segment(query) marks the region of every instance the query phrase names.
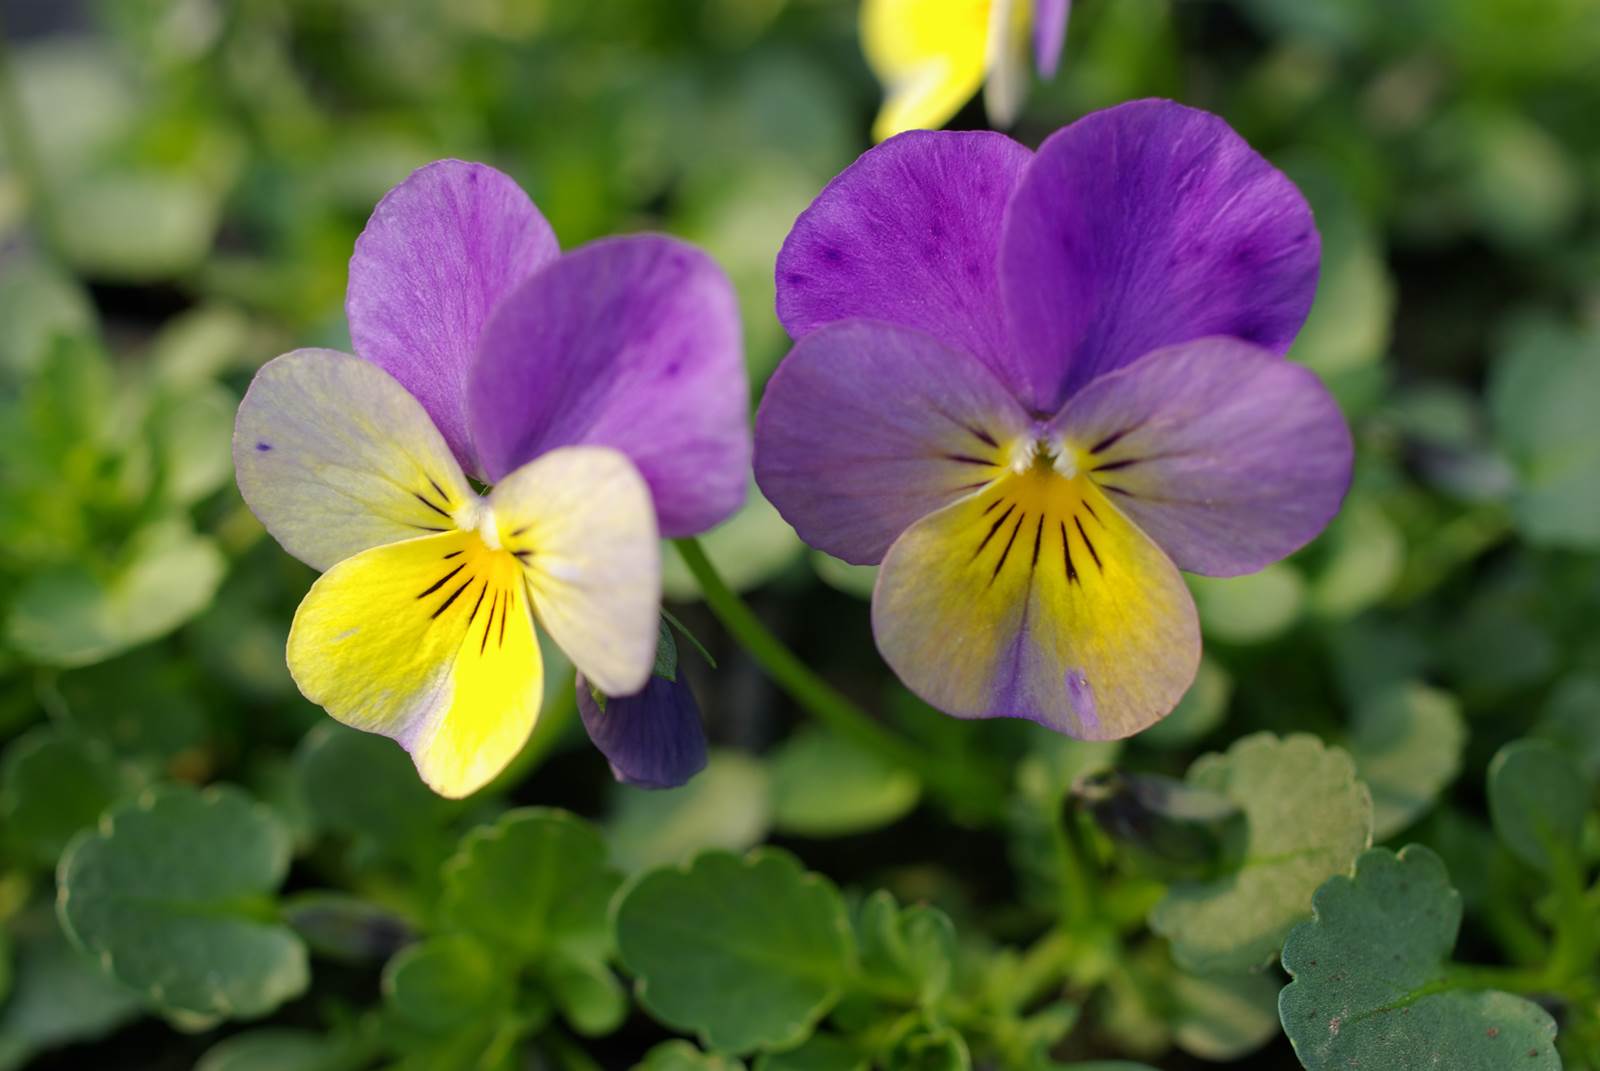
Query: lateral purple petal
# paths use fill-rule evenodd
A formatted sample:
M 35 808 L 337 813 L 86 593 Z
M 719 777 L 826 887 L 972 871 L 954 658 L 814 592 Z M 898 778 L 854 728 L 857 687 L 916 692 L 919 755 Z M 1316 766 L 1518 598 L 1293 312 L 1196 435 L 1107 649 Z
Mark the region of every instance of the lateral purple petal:
M 776 273 L 778 317 L 796 340 L 828 323 L 851 318 L 874 319 L 921 329 L 950 346 L 974 354 L 1009 384 L 1018 382 L 1012 347 L 1005 331 L 997 270 L 1001 225 L 1007 202 L 1033 154 L 1006 136 L 989 132 L 910 131 L 869 150 L 828 184 L 795 224 L 778 255 Z
M 1047 139 L 1019 185 L 1006 217 L 999 265 L 1008 318 L 1030 381 L 1023 401 L 1049 413 L 1088 382 L 1165 346 L 1211 335 L 1235 336 L 1279 353 L 1285 352 L 1310 310 L 1318 273 L 1321 245 L 1308 205 L 1292 182 L 1248 146 L 1221 118 L 1168 101 L 1146 99 L 1091 114 Z
M 1035 0 L 1033 34 L 1036 70 L 1041 78 L 1048 79 L 1055 75 L 1066 37 L 1071 5 L 1071 0 Z
M 757 418 L 755 474 L 762 491 L 807 543 L 857 565 L 877 563 L 900 533 L 922 517 L 976 490 L 1008 469 L 1010 448 L 1032 426 L 1029 418 L 991 372 L 975 358 L 914 329 L 874 321 L 854 320 L 828 325 L 800 339 L 768 384 Z
M 689 687 L 681 678 L 675 682 L 653 675 L 643 690 L 630 697 L 608 697 L 603 711 L 594 698 L 584 677 L 580 673 L 574 681 L 580 717 L 591 740 L 607 759 L 617 781 L 645 788 L 661 789 L 681 786 L 707 765 L 707 743 L 697 704 Z
M 682 537 L 710 528 L 733 513 L 744 500 L 751 451 L 747 383 L 736 299 L 727 278 L 709 257 L 686 243 L 658 235 L 599 240 L 567 254 L 507 296 L 487 327 L 468 390 L 474 442 L 491 481 L 555 446 L 594 443 L 627 453 L 649 484 L 663 537 Z
M 1351 434 L 1339 408 L 1313 372 L 1257 346 L 1229 338 L 1208 338 L 1158 351 L 1091 384 L 1069 402 L 1051 426 L 1086 452 L 1087 475 L 1183 570 L 1219 577 L 1251 573 L 1293 552 L 1317 536 L 1337 512 L 1350 483 L 1353 457 Z
M 356 243 L 350 266 L 346 308 L 355 354 L 382 367 L 422 403 L 466 471 L 482 474 L 474 455 L 467 420 L 466 381 L 482 328 L 498 301 L 513 287 L 560 254 L 550 226 L 525 193 L 508 176 L 483 164 L 444 159 L 415 171 L 380 201 Z

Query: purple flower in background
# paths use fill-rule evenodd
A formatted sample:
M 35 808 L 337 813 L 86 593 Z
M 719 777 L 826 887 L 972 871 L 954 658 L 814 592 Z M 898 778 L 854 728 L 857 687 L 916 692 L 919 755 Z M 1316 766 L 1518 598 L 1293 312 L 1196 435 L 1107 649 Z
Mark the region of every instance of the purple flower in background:
M 1169 712 L 1192 681 L 1201 648 L 1195 608 L 1178 570 L 1228 577 L 1257 570 L 1308 543 L 1337 512 L 1351 477 L 1352 439 L 1337 406 L 1311 371 L 1282 359 L 1311 306 L 1321 256 L 1317 231 L 1300 192 L 1218 118 L 1168 101 L 1138 101 L 1093 114 L 1051 136 L 1035 154 L 999 133 L 908 132 L 867 153 L 830 183 L 797 222 L 777 260 L 778 314 L 797 343 L 771 380 L 757 418 L 756 476 L 763 491 L 808 543 L 853 563 L 882 563 L 872 607 L 879 650 L 903 681 L 930 704 L 959 717 L 1022 716 L 1084 739 L 1127 737 Z
M 236 417 L 234 457 L 241 493 L 262 523 L 288 552 L 323 572 L 298 609 L 288 643 L 288 666 L 302 692 L 343 723 L 396 738 L 410 752 L 424 780 L 442 795 L 465 796 L 493 778 L 520 749 L 537 718 L 543 686 L 536 620 L 586 677 L 608 695 L 651 694 L 660 594 L 659 538 L 700 532 L 732 514 L 743 500 L 748 459 L 747 394 L 735 297 L 724 275 L 704 253 L 664 236 L 601 240 L 562 255 L 547 221 L 512 179 L 482 164 L 442 161 L 418 170 L 381 200 L 355 248 L 346 303 L 356 356 L 323 350 L 295 350 L 259 371 Z M 651 743 L 671 755 L 705 746 L 699 724 L 680 718 L 670 724 L 687 742 L 646 727 Z M 603 725 L 595 740 L 606 753 L 638 747 L 619 726 Z M 481 495 L 469 476 L 494 487 Z

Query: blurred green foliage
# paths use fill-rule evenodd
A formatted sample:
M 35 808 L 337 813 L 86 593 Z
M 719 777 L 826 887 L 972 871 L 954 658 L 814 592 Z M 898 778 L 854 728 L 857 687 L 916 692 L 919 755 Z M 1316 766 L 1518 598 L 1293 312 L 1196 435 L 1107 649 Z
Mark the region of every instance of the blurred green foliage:
M 1599 1068 L 1600 627 L 1600 3 L 1582 0 L 1078 0 L 1061 77 L 1036 89 L 1015 135 L 1030 144 L 1087 111 L 1137 96 L 1169 95 L 1218 112 L 1301 183 L 1319 218 L 1325 257 L 1316 308 L 1293 352 L 1330 384 L 1357 433 L 1356 482 L 1342 516 L 1311 548 L 1251 578 L 1194 581 L 1209 649 L 1199 679 L 1177 714 L 1132 742 L 1082 745 L 1026 723 L 956 723 L 911 700 L 873 656 L 865 609 L 874 574 L 806 551 L 760 496 L 705 544 L 810 665 L 918 746 L 988 782 L 1000 807 L 928 783 L 802 720 L 695 605 L 694 579 L 669 561 L 668 590 L 721 667 L 686 659 L 715 747 L 705 774 L 658 795 L 614 785 L 572 718 L 569 667 L 552 665 L 546 718 L 511 774 L 462 804 L 429 795 L 393 744 L 336 727 L 298 696 L 282 664 L 288 622 L 312 575 L 269 541 L 231 488 L 231 414 L 254 367 L 294 345 L 347 345 L 341 302 L 350 248 L 374 202 L 414 167 L 444 155 L 491 161 L 529 189 L 567 248 L 611 232 L 661 228 L 705 245 L 736 282 L 757 389 L 787 347 L 773 310 L 772 259 L 797 212 L 862 149 L 876 101 L 848 0 L 86 0 L 8 6 L 0 101 L 0 1067 L 319 1071 L 633 1067 L 664 1071 L 828 1071 L 1192 1067 L 1194 1057 L 1252 1067 L 1417 1066 L 1373 1018 L 1329 1037 L 1328 1009 L 1410 1001 L 1460 1066 L 1500 1067 L 1498 1040 L 1533 1048 L 1529 1067 Z M 1072 786 L 1112 767 L 1220 792 L 1246 816 L 1249 849 L 1175 878 L 1158 825 L 1100 825 Z M 1402 956 L 1393 992 L 1316 971 L 1312 959 L 1372 972 Z M 1386 932 L 1397 913 L 1439 911 L 1425 931 Z M 1277 954 L 1296 976 L 1279 1027 Z

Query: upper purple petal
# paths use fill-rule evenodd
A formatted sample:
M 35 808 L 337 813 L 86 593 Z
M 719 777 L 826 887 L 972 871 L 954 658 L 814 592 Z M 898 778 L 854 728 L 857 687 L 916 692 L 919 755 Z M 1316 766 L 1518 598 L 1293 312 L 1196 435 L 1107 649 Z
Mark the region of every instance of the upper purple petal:
M 868 151 L 829 183 L 797 221 L 778 255 L 776 273 L 778 317 L 796 340 L 825 324 L 852 318 L 874 319 L 921 329 L 950 346 L 977 356 L 1014 389 L 1022 384 L 1003 320 L 997 265 L 1004 209 L 1033 154 L 1016 142 L 998 133 L 908 131 Z
M 1337 512 L 1350 483 L 1353 451 L 1349 428 L 1334 400 L 1311 370 L 1236 338 L 1204 339 L 1161 350 L 1096 381 L 1071 398 L 1051 427 L 1088 454 L 1087 474 L 1183 570 L 1217 576 L 1251 573 L 1289 554 L 1316 536 Z
M 579 673 L 574 684 L 581 720 L 593 743 L 609 761 L 614 776 L 621 782 L 645 788 L 673 788 L 685 783 L 707 765 L 707 743 L 697 703 L 686 682 L 653 675 L 642 691 L 627 697 L 608 697 L 603 711 L 595 700 L 585 678 Z
M 521 281 L 560 255 L 552 228 L 520 187 L 509 177 L 487 165 L 445 159 L 418 169 L 381 199 L 358 240 L 351 260 L 346 307 L 355 354 L 384 368 L 422 403 L 465 470 L 482 475 L 482 468 L 472 453 L 465 387 L 482 328 L 500 299 Z
M 1035 0 L 1034 11 L 1033 36 L 1036 68 L 1040 77 L 1048 79 L 1054 76 L 1065 41 L 1071 5 L 1071 0 Z
M 876 564 L 901 532 L 924 516 L 973 491 L 1005 470 L 1013 442 L 1030 430 L 1030 420 L 1004 386 L 975 358 L 920 331 L 881 322 L 852 320 L 826 326 L 800 339 L 769 382 L 757 418 L 755 474 L 763 493 L 808 544 L 855 564 Z
M 706 530 L 735 512 L 745 497 L 751 450 L 747 384 L 736 299 L 726 276 L 708 256 L 686 243 L 662 236 L 645 235 L 600 240 L 568 253 L 507 296 L 485 330 L 468 389 L 473 440 L 489 480 L 495 480 L 552 447 L 583 443 L 609 446 L 628 455 L 649 484 L 663 537 L 680 537 Z
M 1008 321 L 1028 378 L 1024 401 L 1038 411 L 1051 412 L 1086 383 L 1164 346 L 1214 334 L 1238 337 L 1279 353 L 1286 351 L 1310 309 L 1318 273 L 1321 244 L 1308 205 L 1292 182 L 1248 146 L 1221 118 L 1168 101 L 1146 99 L 1091 114 L 1047 139 L 1022 179 L 1008 209 L 999 263 Z

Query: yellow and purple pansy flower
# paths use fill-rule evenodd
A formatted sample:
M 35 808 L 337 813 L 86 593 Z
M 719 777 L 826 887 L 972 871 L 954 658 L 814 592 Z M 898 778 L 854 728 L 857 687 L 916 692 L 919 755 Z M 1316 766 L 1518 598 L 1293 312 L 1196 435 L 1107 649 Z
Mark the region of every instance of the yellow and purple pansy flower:
M 233 446 L 239 486 L 252 511 L 287 551 L 322 572 L 297 611 L 288 643 L 288 666 L 302 692 L 344 724 L 393 737 L 409 751 L 424 781 L 444 796 L 468 795 L 498 773 L 524 744 L 539 712 L 543 681 L 536 621 L 600 692 L 637 699 L 608 703 L 600 745 L 620 775 L 658 784 L 682 781 L 704 763 L 703 733 L 686 687 L 674 681 L 664 704 L 651 685 L 658 643 L 661 538 L 706 530 L 734 512 L 744 498 L 750 452 L 747 391 L 735 298 L 726 277 L 706 255 L 675 239 L 646 235 L 601 240 L 564 254 L 543 215 L 513 180 L 488 166 L 450 160 L 414 172 L 380 202 L 354 247 L 346 305 L 355 356 L 327 350 L 293 351 L 262 366 L 239 409 Z
M 930 705 L 959 717 L 1025 717 L 1080 738 L 1124 738 L 1169 713 L 1193 680 L 1201 648 L 1196 611 L 1179 570 L 1224 577 L 1253 572 L 1311 541 L 1337 512 L 1351 479 L 1352 439 L 1338 407 L 1313 373 L 1283 357 L 1310 309 L 1319 270 L 1320 239 L 1302 194 L 1218 117 L 1165 101 L 1138 101 L 1092 114 L 1048 138 L 1036 153 L 996 132 L 910 132 L 869 151 L 831 182 L 797 221 L 777 260 L 778 315 L 797 342 L 768 385 L 757 419 L 755 472 L 762 490 L 808 543 L 852 563 L 881 565 L 871 608 L 876 641 L 891 669 Z
M 983 87 L 987 116 L 993 126 L 1008 127 L 1015 119 L 1027 94 L 1029 58 L 1041 78 L 1053 77 L 1064 45 L 1071 0 L 862 0 L 860 34 L 867 62 L 885 89 L 885 100 L 872 128 L 875 142 L 908 130 L 942 127 Z

